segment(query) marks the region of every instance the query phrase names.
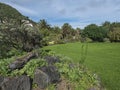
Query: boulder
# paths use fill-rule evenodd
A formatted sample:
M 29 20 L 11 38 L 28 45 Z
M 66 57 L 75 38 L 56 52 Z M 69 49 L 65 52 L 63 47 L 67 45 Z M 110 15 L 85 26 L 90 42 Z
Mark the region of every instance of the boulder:
M 16 59 L 13 63 L 12 62 L 9 66 L 10 70 L 20 69 L 23 68 L 26 63 L 31 59 L 37 56 L 37 53 L 33 52 L 28 53 L 26 56 Z
M 45 73 L 39 69 L 36 69 L 35 72 L 33 80 L 33 83 L 37 84 L 39 88 L 43 89 L 47 87 L 47 86 L 50 82 L 49 76 Z
M 0 76 L 0 86 L 4 80 L 4 77 L 2 76 Z
M 6 77 L 3 82 L 1 88 L 1 90 L 31 90 L 31 85 L 32 87 L 31 82 L 31 81 L 29 77 L 24 75 L 23 76 L 15 77 Z
M 41 67 L 40 70 L 47 74 L 49 77 L 51 83 L 55 83 L 59 81 L 60 79 L 60 74 L 55 66 L 43 66 L 45 67 Z
M 49 56 L 45 56 L 44 58 L 48 64 L 48 65 L 52 65 L 56 63 L 56 62 L 60 62 L 60 59 L 57 57 Z
M 0 90 L 2 90 L 1 87 L 4 80 L 4 77 L 2 76 L 0 76 Z
M 35 83 L 39 86 L 38 87 L 43 89 L 47 87 L 50 83 L 57 83 L 60 79 L 60 74 L 57 70 L 55 66 L 46 66 L 39 68 L 35 70 L 35 73 L 33 81 Z

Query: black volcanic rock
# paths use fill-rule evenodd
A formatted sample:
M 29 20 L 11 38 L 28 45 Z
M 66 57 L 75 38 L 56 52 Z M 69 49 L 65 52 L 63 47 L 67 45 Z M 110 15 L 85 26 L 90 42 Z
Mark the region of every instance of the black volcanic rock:
M 44 58 L 48 64 L 48 65 L 52 65 L 58 62 L 60 62 L 60 59 L 57 57 L 49 56 L 45 56 Z
M 12 78 L 8 77 L 5 78 L 3 84 L 2 82 L 1 90 L 31 90 L 31 81 L 29 77 L 24 75 L 23 76 L 15 77 L 10 77 Z
M 37 57 L 37 53 L 33 52 L 29 53 L 25 56 L 20 58 L 19 58 L 10 64 L 9 67 L 11 70 L 19 69 L 23 68 L 26 63 L 31 59 L 35 57 Z
M 47 87 L 48 85 L 52 83 L 56 83 L 60 81 L 60 73 L 58 72 L 56 67 L 54 66 L 46 66 L 39 68 L 35 70 L 35 73 L 33 81 L 35 83 L 39 86 L 38 87 L 43 89 Z

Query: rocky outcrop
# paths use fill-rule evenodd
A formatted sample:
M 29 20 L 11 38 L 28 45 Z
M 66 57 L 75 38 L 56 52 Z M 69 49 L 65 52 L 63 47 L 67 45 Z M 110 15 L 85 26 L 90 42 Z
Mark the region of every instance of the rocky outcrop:
M 4 78 L 4 79 L 1 85 L 1 90 L 31 90 L 31 85 L 32 87 L 31 82 L 31 81 L 29 77 L 24 75 L 17 77 L 8 77 Z
M 35 57 L 37 57 L 38 54 L 34 52 L 31 52 L 29 53 L 25 56 L 17 59 L 12 63 L 9 65 L 10 70 L 20 69 L 23 68 L 26 63 L 31 59 Z
M 31 77 L 31 79 L 25 74 L 27 73 L 24 73 L 25 75 L 14 77 L 4 77 L 0 76 L 0 90 L 45 90 L 50 87 L 47 87 L 52 84 L 53 85 L 55 86 L 55 90 L 75 90 L 75 86 L 74 86 L 75 84 L 69 82 L 69 80 L 65 79 L 65 77 L 60 78 L 60 73 L 55 65 L 55 63 L 65 63 L 57 57 L 51 56 L 45 56 L 44 59 L 45 60 L 47 64 L 43 64 L 46 66 L 37 67 L 34 72 L 34 77 Z M 11 70 L 20 69 L 31 59 L 37 56 L 37 53 L 33 52 L 29 53 L 26 56 L 19 58 L 9 65 L 9 67 Z M 105 90 L 103 89 L 102 89 L 100 85 L 98 85 L 96 86 L 90 87 L 86 90 Z M 69 63 L 68 63 L 68 67 L 69 69 L 73 69 L 74 71 L 74 67 L 75 69 L 77 64 Z M 32 89 L 32 84 L 35 87 L 33 88 Z
M 2 90 L 2 88 L 1 87 L 4 80 L 4 77 L 2 76 L 0 76 L 0 90 Z
M 57 57 L 49 56 L 45 56 L 44 58 L 48 64 L 48 65 L 52 65 L 58 62 L 60 62 L 60 59 Z
M 55 66 L 43 66 L 45 67 L 41 67 L 40 70 L 47 74 L 49 77 L 51 83 L 55 83 L 59 81 L 60 79 L 60 74 Z
M 39 88 L 41 90 L 47 88 L 48 85 L 51 84 L 56 83 L 60 81 L 60 74 L 57 69 L 54 65 L 55 63 L 60 62 L 59 58 L 57 57 L 49 56 L 45 56 L 44 59 L 48 64 L 47 66 L 43 66 L 36 69 L 34 75 L 34 77 L 32 81 L 34 81 L 31 83 L 35 84 L 37 84 L 38 88 L 37 89 Z M 31 84 L 30 80 L 26 81 L 28 80 L 26 80 L 27 76 L 23 76 L 19 77 L 16 77 L 12 78 L 6 77 L 2 83 L 2 88 L 1 86 L 2 90 L 32 90 L 31 89 L 32 85 L 29 84 Z M 13 63 L 9 64 L 9 69 L 13 71 L 13 70 L 18 69 L 19 69 L 23 68 L 26 63 L 31 59 L 38 56 L 38 54 L 34 52 L 31 52 L 26 55 L 26 56 L 16 59 Z M 24 87 L 27 86 L 27 82 L 28 83 L 28 87 Z M 18 89 L 18 87 L 22 87 L 20 88 Z M 2 82 L 2 79 L 1 80 Z M 22 83 L 23 82 L 25 83 Z M 14 88 L 16 89 L 13 89 Z
M 34 84 L 35 82 L 38 86 L 38 87 L 43 89 L 47 87 L 50 83 L 57 83 L 60 79 L 60 73 L 58 72 L 56 67 L 54 66 L 46 66 L 36 69 L 33 81 L 34 81 Z
M 2 83 L 4 79 L 4 77 L 3 76 L 0 76 L 0 87 Z
M 37 84 L 39 88 L 43 89 L 48 86 L 48 85 L 50 82 L 49 76 L 45 73 L 39 69 L 36 69 L 35 71 L 34 80 L 33 78 L 33 83 Z

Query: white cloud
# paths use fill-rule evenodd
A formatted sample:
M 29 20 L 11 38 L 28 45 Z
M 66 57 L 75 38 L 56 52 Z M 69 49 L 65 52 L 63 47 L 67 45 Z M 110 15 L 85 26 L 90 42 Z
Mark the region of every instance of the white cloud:
M 82 26 L 82 27 L 90 23 L 94 23 L 99 24 L 107 20 L 110 21 L 117 21 L 120 16 L 119 10 L 120 6 L 120 1 L 118 0 L 0 0 L 0 1 L 5 2 L 11 5 L 21 12 L 22 14 L 32 18 L 33 20 L 37 20 L 38 21 L 40 19 L 47 19 L 48 22 L 54 25 L 56 25 L 55 24 L 60 26 L 64 23 L 67 22 L 71 24 L 71 25 L 75 27 L 78 26 Z

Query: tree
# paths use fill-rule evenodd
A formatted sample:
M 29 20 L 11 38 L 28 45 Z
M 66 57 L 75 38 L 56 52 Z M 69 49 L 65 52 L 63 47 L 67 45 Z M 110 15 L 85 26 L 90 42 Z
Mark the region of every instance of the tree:
M 54 33 L 59 34 L 61 33 L 61 29 L 57 26 L 54 26 L 52 29 Z
M 108 37 L 110 41 L 113 42 L 119 42 L 120 40 L 119 41 L 120 33 L 120 23 L 118 22 L 109 23 L 111 22 L 106 22 L 104 23 L 103 24 L 104 29 L 108 30 L 107 31 L 107 39 Z
M 109 21 L 105 21 L 102 25 L 104 27 L 108 27 L 109 28 L 111 24 Z
M 101 41 L 99 42 L 104 41 L 102 40 L 106 37 L 107 33 L 106 30 L 102 27 L 100 27 L 94 24 L 91 24 L 86 27 L 85 28 L 83 32 L 83 36 L 86 37 L 90 38 L 94 41 Z
M 111 42 L 120 42 L 120 27 L 115 27 L 111 29 L 108 34 L 109 37 Z
M 39 28 L 42 29 L 48 29 L 49 31 L 50 27 L 50 26 L 45 19 L 43 19 L 39 21 L 38 24 Z
M 62 27 L 62 34 L 63 38 L 67 37 L 71 34 L 72 26 L 67 23 L 64 23 Z
M 77 28 L 73 31 L 75 31 L 75 35 L 77 40 L 80 40 L 81 38 L 81 29 L 79 28 Z
M 45 19 L 43 19 L 39 21 L 38 24 L 39 30 L 43 37 L 45 38 L 49 36 L 50 34 L 51 27 L 50 26 Z

